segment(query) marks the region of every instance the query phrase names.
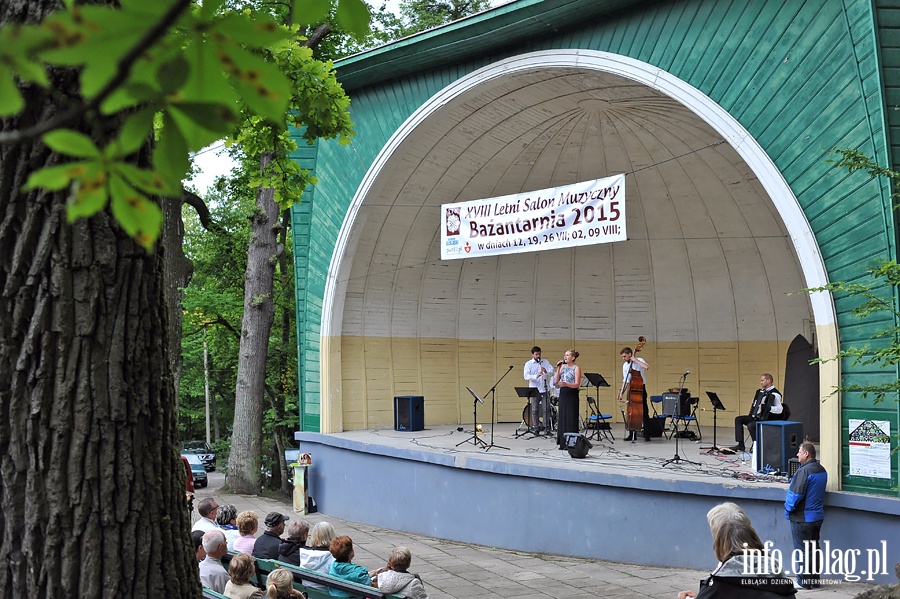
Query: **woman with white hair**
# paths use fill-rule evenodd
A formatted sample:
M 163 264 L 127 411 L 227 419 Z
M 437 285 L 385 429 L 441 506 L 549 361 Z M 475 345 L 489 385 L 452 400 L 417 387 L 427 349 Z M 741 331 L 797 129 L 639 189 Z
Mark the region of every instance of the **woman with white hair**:
M 792 580 L 782 575 L 780 567 L 766 550 L 745 512 L 736 504 L 726 503 L 715 506 L 708 512 L 707 517 L 713 538 L 713 549 L 719 564 L 710 577 L 701 582 L 699 592 L 683 591 L 678 594 L 678 599 L 778 599 L 795 596 L 796 592 Z
M 307 547 L 299 549 L 299 566 L 303 568 L 324 574 L 328 574 L 334 558 L 330 550 L 331 541 L 337 536 L 334 528 L 329 522 L 319 522 L 311 527 L 307 540 Z M 304 581 L 305 585 L 312 588 L 325 588 L 324 585 L 318 584 L 311 581 Z

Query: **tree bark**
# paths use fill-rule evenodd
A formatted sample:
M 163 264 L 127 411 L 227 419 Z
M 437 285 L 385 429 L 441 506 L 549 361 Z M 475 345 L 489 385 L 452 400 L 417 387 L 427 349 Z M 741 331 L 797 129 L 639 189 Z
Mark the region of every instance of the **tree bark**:
M 68 225 L 65 210 L 67 193 L 19 192 L 31 171 L 59 163 L 61 159 L 36 140 L 0 148 L 0 461 L 0 597 L 102 598 L 198 597 L 200 586 L 189 537 L 190 520 L 184 502 L 185 474 L 176 449 L 176 400 L 169 358 L 162 252 L 147 254 L 126 235 L 106 211 Z M 50 93 L 38 88 L 26 88 L 26 111 L 17 119 L 0 120 L 1 131 L 21 130 L 52 117 L 61 110 Z M 37 22 L 60 4 L 49 0 L 9 0 L 0 5 L 0 26 L 15 22 Z M 63 99 L 74 86 L 74 73 L 58 72 L 50 86 Z
M 233 492 L 255 494 L 260 492 L 260 479 L 262 424 L 265 388 L 266 362 L 271 328 L 274 321 L 273 287 L 275 265 L 280 251 L 276 236 L 279 226 L 279 209 L 274 200 L 274 189 L 261 187 L 257 192 L 256 211 L 251 220 L 251 235 L 245 279 L 245 295 L 239 351 L 231 454 L 229 460 L 229 487 Z M 266 170 L 271 160 L 271 154 L 264 154 L 261 160 L 261 170 Z

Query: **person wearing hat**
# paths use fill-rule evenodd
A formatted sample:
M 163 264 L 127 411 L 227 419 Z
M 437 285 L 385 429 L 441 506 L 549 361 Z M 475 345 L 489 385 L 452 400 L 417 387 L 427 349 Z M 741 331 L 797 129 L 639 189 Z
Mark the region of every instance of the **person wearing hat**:
M 278 559 L 279 551 L 282 540 L 280 535 L 284 533 L 285 523 L 290 518 L 278 512 L 270 512 L 266 517 L 264 521 L 266 529 L 261 536 L 257 538 L 252 553 L 253 557 L 267 559 Z

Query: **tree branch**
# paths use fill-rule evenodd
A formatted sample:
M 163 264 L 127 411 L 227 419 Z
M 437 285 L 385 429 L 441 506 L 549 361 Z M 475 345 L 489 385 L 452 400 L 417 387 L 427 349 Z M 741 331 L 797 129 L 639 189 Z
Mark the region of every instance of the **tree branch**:
M 330 24 L 326 23 L 317 27 L 308 37 L 304 45 L 312 49 L 314 49 L 327 35 L 331 33 L 332 29 Z
M 43 134 L 78 120 L 88 112 L 97 109 L 107 97 L 115 91 L 127 80 L 132 66 L 175 22 L 186 9 L 190 7 L 192 0 L 177 0 L 155 25 L 151 27 L 132 49 L 117 62 L 117 70 L 114 76 L 89 103 L 80 102 L 53 118 L 26 129 L 7 132 L 0 132 L 0 144 L 14 144 L 38 137 Z
M 191 206 L 196 212 L 202 226 L 209 231 L 213 225 L 209 210 L 204 200 L 194 193 L 184 189 L 182 191 L 182 203 Z

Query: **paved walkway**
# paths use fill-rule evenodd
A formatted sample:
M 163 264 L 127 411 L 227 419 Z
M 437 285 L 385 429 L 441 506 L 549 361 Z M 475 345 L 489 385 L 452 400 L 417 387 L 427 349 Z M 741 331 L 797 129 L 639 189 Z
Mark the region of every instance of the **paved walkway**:
M 331 522 L 339 534 L 347 534 L 353 539 L 356 556 L 353 561 L 371 569 L 384 565 L 392 548 L 399 545 L 407 546 L 414 556 L 410 571 L 422 576 L 430 599 L 466 599 L 537 598 L 576 599 L 602 597 L 612 599 L 662 598 L 674 599 L 681 590 L 697 590 L 699 581 L 708 575 L 707 571 L 641 566 L 551 555 L 524 553 L 438 539 L 330 518 L 326 514 L 316 513 L 304 517 L 311 523 L 327 520 Z M 218 489 L 197 491 L 197 501 L 212 494 L 220 504 L 234 504 L 239 511 L 254 510 L 259 514 L 261 522 L 269 511 L 279 511 L 293 518 L 298 517 L 289 502 L 252 496 L 218 494 Z M 871 586 L 845 582 L 831 587 L 799 592 L 797 597 L 816 599 L 850 599 Z M 698 565 L 713 566 L 715 561 L 710 548 L 709 555 L 698 556 Z

